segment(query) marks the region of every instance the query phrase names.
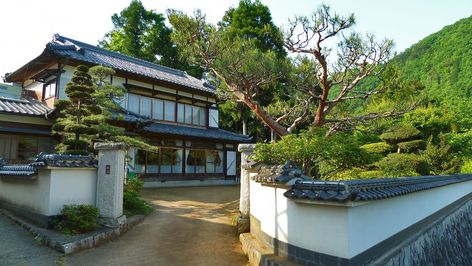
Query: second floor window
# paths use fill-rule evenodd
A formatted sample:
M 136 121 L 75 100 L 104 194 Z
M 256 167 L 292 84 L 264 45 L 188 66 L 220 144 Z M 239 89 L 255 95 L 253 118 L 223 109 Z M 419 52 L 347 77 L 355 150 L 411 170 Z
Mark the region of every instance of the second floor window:
M 56 92 L 56 80 L 51 80 L 53 81 L 49 81 L 44 85 L 43 90 L 43 100 L 50 98 L 55 96 Z
M 182 103 L 176 103 L 175 101 L 159 99 L 129 93 L 128 96 L 128 110 L 132 112 L 147 116 L 156 120 L 165 121 L 197 126 L 206 126 L 207 120 L 207 113 L 205 107 Z

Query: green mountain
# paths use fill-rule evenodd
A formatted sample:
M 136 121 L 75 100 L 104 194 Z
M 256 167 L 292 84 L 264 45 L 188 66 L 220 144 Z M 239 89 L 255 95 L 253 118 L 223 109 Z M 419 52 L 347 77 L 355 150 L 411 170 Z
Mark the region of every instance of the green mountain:
M 398 65 L 406 78 L 420 80 L 427 89 L 430 97 L 441 99 L 472 97 L 472 16 L 460 20 L 425 38 L 404 51 L 393 59 Z

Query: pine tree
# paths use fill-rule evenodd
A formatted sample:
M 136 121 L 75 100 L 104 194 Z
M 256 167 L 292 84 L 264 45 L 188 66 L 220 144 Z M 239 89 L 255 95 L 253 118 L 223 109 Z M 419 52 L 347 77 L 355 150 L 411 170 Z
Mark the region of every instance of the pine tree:
M 125 136 L 125 132 L 124 128 L 113 125 L 112 121 L 120 118 L 119 111 L 120 107 L 115 100 L 123 97 L 126 91 L 121 87 L 112 86 L 109 81 L 110 75 L 116 74 L 113 69 L 101 66 L 95 66 L 90 69 L 82 65 L 77 67 L 70 82 L 66 87 L 66 95 L 70 98 L 66 100 L 57 100 L 56 107 L 59 112 L 59 116 L 52 128 L 54 133 L 63 137 L 63 142 L 55 147 L 58 152 L 72 154 L 87 154 L 92 152 L 93 142 L 124 142 L 132 146 L 151 151 L 156 151 L 157 148 L 136 137 Z
M 102 112 L 100 107 L 96 105 L 92 96 L 95 90 L 92 78 L 88 73 L 88 67 L 81 65 L 76 68 L 70 81 L 67 85 L 65 91 L 69 99 L 63 100 L 58 100 L 55 105 L 59 112 L 59 116 L 52 128 L 54 133 L 60 134 L 63 138 L 63 142 L 56 147 L 57 151 L 72 154 L 86 154 L 91 148 L 91 140 L 95 137 L 98 132 L 97 126 L 101 122 L 99 118 Z

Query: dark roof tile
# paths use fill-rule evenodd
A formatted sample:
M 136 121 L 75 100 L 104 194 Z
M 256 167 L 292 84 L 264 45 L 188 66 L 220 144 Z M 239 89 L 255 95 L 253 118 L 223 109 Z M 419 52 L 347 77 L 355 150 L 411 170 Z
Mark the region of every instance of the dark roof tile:
M 403 195 L 415 192 L 472 180 L 472 174 L 458 174 L 447 176 L 423 176 L 415 177 L 393 178 L 374 179 L 364 180 L 330 181 L 297 181 L 289 190 L 284 193 L 285 196 L 292 199 L 304 199 L 318 201 L 331 201 L 335 202 L 358 201 L 364 201 L 384 199 Z
M 0 97 L 0 112 L 25 115 L 41 116 L 45 115 L 52 110 L 45 105 L 37 101 L 30 99 L 23 98 L 21 99 L 13 99 L 2 97 Z
M 252 138 L 248 136 L 224 130 L 217 128 L 198 128 L 186 126 L 175 125 L 153 122 L 143 127 L 141 131 L 145 133 L 151 133 L 163 135 L 183 136 L 200 138 L 214 140 L 224 140 L 233 142 L 244 143 L 250 142 Z
M 182 71 L 163 66 L 108 50 L 65 37 L 56 34 L 51 42 L 47 44 L 46 49 L 59 56 L 71 58 L 80 61 L 88 63 L 106 66 L 114 69 L 132 73 L 186 87 L 192 89 L 203 91 L 209 93 L 215 93 L 215 88 L 203 81 L 195 78 Z

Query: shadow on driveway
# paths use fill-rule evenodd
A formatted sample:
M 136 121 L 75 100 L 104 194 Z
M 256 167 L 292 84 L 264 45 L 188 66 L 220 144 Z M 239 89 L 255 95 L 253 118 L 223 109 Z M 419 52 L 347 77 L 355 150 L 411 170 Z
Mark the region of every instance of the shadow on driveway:
M 66 265 L 247 265 L 247 259 L 242 252 L 234 224 L 238 212 L 239 198 L 239 186 L 234 186 L 225 187 L 205 187 L 146 189 L 142 190 L 142 196 L 154 205 L 155 211 L 151 214 L 140 224 L 118 239 L 99 247 L 66 257 L 65 261 Z

